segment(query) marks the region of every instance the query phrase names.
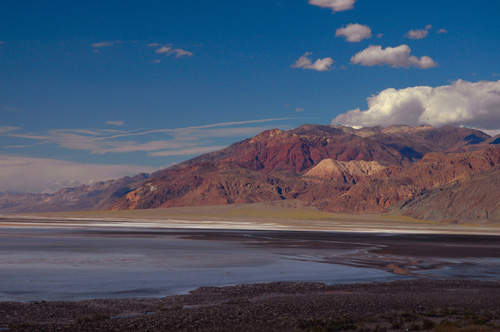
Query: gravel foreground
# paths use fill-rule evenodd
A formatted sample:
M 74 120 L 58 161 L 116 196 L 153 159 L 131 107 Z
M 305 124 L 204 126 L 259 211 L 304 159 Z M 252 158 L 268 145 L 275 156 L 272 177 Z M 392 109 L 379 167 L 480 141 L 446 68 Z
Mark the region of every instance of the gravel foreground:
M 500 331 L 500 281 L 444 280 L 416 279 L 396 282 L 338 285 L 328 285 L 317 283 L 279 282 L 221 287 L 205 287 L 197 289 L 186 295 L 171 296 L 159 299 L 102 299 L 74 302 L 0 302 L 0 331 L 219 331 L 466 331 Z

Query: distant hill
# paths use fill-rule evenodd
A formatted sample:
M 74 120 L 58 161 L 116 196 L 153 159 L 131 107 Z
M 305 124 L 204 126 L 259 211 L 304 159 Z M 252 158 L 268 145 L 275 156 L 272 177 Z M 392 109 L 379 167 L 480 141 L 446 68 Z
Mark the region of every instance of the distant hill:
M 27 212 L 46 212 L 69 211 L 98 210 L 102 210 L 106 209 L 122 196 L 135 189 L 146 180 L 149 178 L 149 174 L 142 173 L 132 177 L 125 177 L 117 180 L 113 180 L 98 182 L 90 186 L 86 185 L 72 188 L 64 188 L 53 194 L 34 194 L 6 193 L 0 194 L 0 212 L 4 213 Z
M 429 126 L 410 127 L 404 125 L 355 129 L 350 127 L 313 125 L 307 124 L 288 131 L 269 130 L 218 151 L 202 155 L 149 176 L 143 175 L 104 182 L 95 185 L 62 190 L 52 195 L 0 195 L 0 211 L 21 212 L 105 209 L 143 209 L 163 207 L 211 205 L 287 200 L 298 200 L 325 211 L 361 213 L 370 212 L 395 212 L 420 218 L 461 222 L 471 221 L 492 222 L 499 221 L 496 206 L 500 198 L 499 191 L 490 185 L 491 179 L 498 179 L 500 159 L 500 139 L 472 129 L 449 127 L 436 128 Z M 479 199 L 480 187 L 487 185 L 491 188 L 491 198 Z M 450 197 L 458 197 L 452 201 L 446 201 Z M 457 204 L 461 199 L 468 204 Z

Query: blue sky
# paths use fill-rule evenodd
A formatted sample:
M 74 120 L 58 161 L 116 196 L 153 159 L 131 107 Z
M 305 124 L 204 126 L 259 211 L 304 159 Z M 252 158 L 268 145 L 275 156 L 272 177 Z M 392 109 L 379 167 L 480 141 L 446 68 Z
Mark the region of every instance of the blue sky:
M 212 1 L 19 1 L 4 0 L 0 4 L 0 191 L 52 191 L 64 185 L 72 185 L 162 168 L 208 151 L 215 150 L 269 128 L 289 129 L 304 123 L 337 124 L 360 126 L 397 123 L 469 126 L 494 131 L 500 129 L 500 2 L 496 0 L 471 2 L 441 1 L 297 0 Z M 33 175 L 20 182 L 11 180 L 28 173 Z

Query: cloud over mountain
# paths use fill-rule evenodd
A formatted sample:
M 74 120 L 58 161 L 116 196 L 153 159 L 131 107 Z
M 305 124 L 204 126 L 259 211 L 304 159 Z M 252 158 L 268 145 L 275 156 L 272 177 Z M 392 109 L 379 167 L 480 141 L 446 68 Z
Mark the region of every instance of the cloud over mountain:
M 340 124 L 352 126 L 367 126 L 399 124 L 416 125 L 429 124 L 435 126 L 451 125 L 456 126 L 463 126 L 491 130 L 500 129 L 500 82 L 482 81 L 475 83 L 459 80 L 451 84 L 438 87 L 420 86 L 401 89 L 387 89 L 374 96 L 367 98 L 369 108 L 363 112 L 359 109 L 352 110 L 340 115 L 333 119 L 332 124 Z
M 373 45 L 358 53 L 351 57 L 351 63 L 356 64 L 360 64 L 364 66 L 379 66 L 386 65 L 395 68 L 406 68 L 413 67 L 422 69 L 426 69 L 435 67 L 438 65 L 428 56 L 423 56 L 419 58 L 411 54 L 411 48 L 407 45 L 404 44 L 396 47 L 388 47 L 384 49 L 380 46 L 375 46 Z
M 344 37 L 347 41 L 352 42 L 359 42 L 364 39 L 368 39 L 372 37 L 372 35 L 370 27 L 366 25 L 362 25 L 357 23 L 353 24 L 350 24 L 345 27 L 336 30 L 335 37 Z

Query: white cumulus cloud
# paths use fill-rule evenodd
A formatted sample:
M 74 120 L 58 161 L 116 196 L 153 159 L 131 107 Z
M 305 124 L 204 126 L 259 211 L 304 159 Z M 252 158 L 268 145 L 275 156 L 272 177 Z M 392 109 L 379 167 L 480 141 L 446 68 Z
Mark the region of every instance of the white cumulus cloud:
M 410 39 L 422 39 L 426 37 L 427 37 L 429 31 L 427 30 L 420 29 L 418 30 L 411 30 L 404 36 Z
M 380 46 L 371 46 L 351 57 L 351 63 L 366 66 L 386 65 L 395 68 L 405 68 L 414 67 L 424 69 L 436 67 L 437 65 L 429 56 L 423 56 L 419 58 L 411 54 L 411 48 L 407 45 L 404 44 L 396 47 L 388 47 L 384 49 Z
M 311 52 L 307 52 L 296 61 L 297 62 L 290 67 L 294 68 L 298 68 L 307 69 L 318 71 L 327 71 L 331 69 L 331 65 L 333 64 L 334 60 L 331 58 L 327 57 L 322 59 L 318 59 L 314 62 L 312 62 L 312 60 L 308 57 L 313 54 Z
M 379 125 L 386 126 L 394 124 L 419 125 L 428 124 L 435 126 L 451 125 L 456 126 L 463 126 L 488 130 L 500 130 L 500 81 L 481 81 L 475 83 L 459 80 L 449 85 L 436 87 L 424 86 L 411 87 L 403 89 L 387 89 L 367 99 L 369 108 L 363 112 L 359 109 L 352 110 L 340 115 L 333 119 L 332 124 L 340 124 L 352 126 L 372 126 Z
M 357 24 L 350 24 L 345 27 L 336 30 L 335 37 L 344 37 L 347 41 L 352 42 L 359 42 L 364 39 L 368 39 L 372 37 L 371 30 L 369 26 L 356 23 Z
M 317 6 L 324 8 L 328 8 L 332 10 L 333 12 L 337 12 L 349 10 L 354 8 L 355 0 L 309 0 L 309 4 Z
M 429 30 L 433 29 L 432 28 L 432 25 L 428 24 L 429 25 L 426 25 L 425 29 L 411 30 L 404 36 L 408 38 L 411 39 L 422 39 L 428 36 Z

